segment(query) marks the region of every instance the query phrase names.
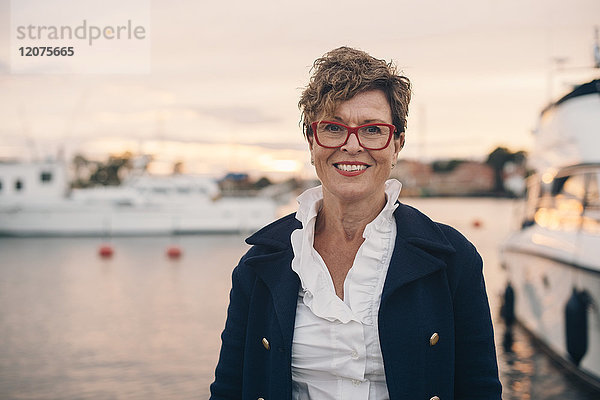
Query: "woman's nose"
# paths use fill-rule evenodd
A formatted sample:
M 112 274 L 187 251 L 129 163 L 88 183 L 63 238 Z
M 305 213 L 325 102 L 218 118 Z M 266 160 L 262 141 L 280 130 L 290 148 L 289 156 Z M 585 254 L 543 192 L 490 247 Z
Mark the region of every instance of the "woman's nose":
M 357 133 L 352 132 L 354 133 L 351 133 L 347 141 L 341 148 L 342 151 L 353 152 L 362 152 L 363 150 L 358 140 Z

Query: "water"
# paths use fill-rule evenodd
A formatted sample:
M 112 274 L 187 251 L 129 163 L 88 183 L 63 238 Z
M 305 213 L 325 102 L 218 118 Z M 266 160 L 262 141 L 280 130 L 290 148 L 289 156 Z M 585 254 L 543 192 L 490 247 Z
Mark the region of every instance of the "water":
M 100 259 L 96 253 L 103 240 L 91 238 L 61 239 L 0 239 L 0 399 L 200 399 L 208 397 L 208 387 L 213 377 L 228 298 L 231 270 L 248 247 L 240 235 L 199 236 L 111 239 L 116 254 L 110 259 Z M 408 199 L 408 203 L 416 205 L 435 219 L 454 225 L 474 242 L 484 257 L 486 279 L 495 325 L 501 377 L 507 399 L 590 399 L 599 397 L 561 372 L 544 354 L 540 353 L 524 333 L 516 329 L 511 348 L 503 348 L 504 327 L 499 318 L 499 294 L 503 290 L 505 279 L 498 265 L 498 245 L 512 227 L 514 207 L 512 201 L 484 199 Z M 180 260 L 171 260 L 166 257 L 166 248 L 175 243 L 184 250 Z
M 111 260 L 102 260 L 97 255 L 99 239 L 0 239 L 0 399 L 182 399 L 205 398 L 217 357 L 219 333 L 224 323 L 231 269 L 245 250 L 242 237 L 224 235 L 175 238 L 185 252 L 179 261 L 171 261 L 165 255 L 166 248 L 173 242 L 171 238 L 125 238 L 112 240 L 115 252 Z

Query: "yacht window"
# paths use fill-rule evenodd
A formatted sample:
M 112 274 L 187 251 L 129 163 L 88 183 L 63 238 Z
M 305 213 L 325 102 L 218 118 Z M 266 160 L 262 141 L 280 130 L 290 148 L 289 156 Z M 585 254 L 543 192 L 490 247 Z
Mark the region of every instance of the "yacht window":
M 555 178 L 552 185 L 552 195 L 557 195 L 566 196 L 570 198 L 574 198 L 583 199 L 585 192 L 585 182 L 583 173 L 582 174 L 574 175 Z
M 23 188 L 23 184 L 21 180 L 19 179 L 15 181 L 15 190 L 17 191 L 21 191 Z
M 564 184 L 563 189 L 561 193 L 572 198 L 583 200 L 585 193 L 585 179 L 584 175 L 575 175 L 569 177 Z
M 590 173 L 588 176 L 588 181 L 582 225 L 584 230 L 593 234 L 600 234 L 600 173 Z
M 592 208 L 596 208 L 596 209 L 600 208 L 600 192 L 599 187 L 600 173 L 593 173 L 589 175 L 588 186 L 586 196 L 586 207 Z
M 2 182 L 0 179 L 0 193 L 2 190 Z
M 40 181 L 44 183 L 51 182 L 52 178 L 52 173 L 50 172 L 42 172 L 40 175 Z
M 565 183 L 569 176 L 565 176 L 563 177 L 559 177 L 555 178 L 552 182 L 552 187 L 551 194 L 554 196 L 560 193 L 563 189 Z
M 529 177 L 527 181 L 526 194 L 526 202 L 524 216 L 522 223 L 522 227 L 526 227 L 532 225 L 534 221 L 535 213 L 539 207 L 540 200 L 541 194 L 541 183 L 538 175 L 534 175 Z
M 553 187 L 553 193 L 556 189 L 557 194 L 555 200 L 555 226 L 560 229 L 574 230 L 579 228 L 583 211 L 583 201 L 585 194 L 585 174 L 577 174 L 557 179 L 557 185 Z

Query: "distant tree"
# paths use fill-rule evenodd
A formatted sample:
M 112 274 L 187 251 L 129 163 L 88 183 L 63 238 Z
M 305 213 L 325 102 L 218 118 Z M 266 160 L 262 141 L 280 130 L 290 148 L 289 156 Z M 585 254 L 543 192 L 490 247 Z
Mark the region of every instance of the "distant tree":
M 297 189 L 301 187 L 302 182 L 296 178 L 294 177 L 289 177 L 284 183 L 290 187 L 290 189 Z
M 262 177 L 256 181 L 253 186 L 254 186 L 255 189 L 262 189 L 266 187 L 271 185 L 273 183 L 266 177 Z
M 111 186 L 116 186 L 120 184 L 120 180 L 118 176 L 118 169 L 120 168 L 113 164 L 100 164 L 90 177 L 90 182 L 92 185 Z
M 73 159 L 72 162 L 74 169 L 75 178 L 71 185 L 73 187 L 78 188 L 85 187 L 89 182 L 89 169 L 90 161 L 84 156 L 80 154 L 76 154 Z
M 76 169 L 78 169 L 82 167 L 87 166 L 89 162 L 86 157 L 80 154 L 76 154 L 73 159 L 73 163 Z
M 526 161 L 527 154 L 525 151 L 521 150 L 514 153 L 513 154 L 513 159 L 512 161 L 517 164 L 523 165 Z
M 173 167 L 173 174 L 175 175 L 179 175 L 184 173 L 184 163 L 181 161 L 176 161 Z
M 95 171 L 91 175 L 88 182 L 92 185 L 113 186 L 121 185 L 122 178 L 131 168 L 131 163 L 132 153 L 126 152 L 120 155 L 111 155 L 106 163 L 97 163 Z
M 494 192 L 499 193 L 504 193 L 505 191 L 503 177 L 503 170 L 504 166 L 511 158 L 512 153 L 508 149 L 504 147 L 497 147 L 489 154 L 487 158 L 486 163 L 492 167 L 494 171 L 495 182 L 494 187 Z
M 494 188 L 494 192 L 498 194 L 506 194 L 506 190 L 504 186 L 504 179 L 503 174 L 505 165 L 509 162 L 512 162 L 516 164 L 524 164 L 526 160 L 526 153 L 523 151 L 518 151 L 514 153 L 504 147 L 496 147 L 488 156 L 486 162 L 494 171 L 495 183 Z
M 448 160 L 438 160 L 433 162 L 432 164 L 432 168 L 434 172 L 439 173 L 444 173 L 451 172 L 457 167 L 464 162 L 465 162 L 465 160 L 457 159 L 452 159 Z

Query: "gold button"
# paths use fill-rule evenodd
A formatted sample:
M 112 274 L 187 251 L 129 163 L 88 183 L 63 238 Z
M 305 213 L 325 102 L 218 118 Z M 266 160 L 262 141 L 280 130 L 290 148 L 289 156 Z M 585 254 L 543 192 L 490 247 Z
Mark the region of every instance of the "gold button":
M 429 342 L 430 344 L 430 346 L 434 346 L 438 343 L 439 339 L 439 335 L 436 331 L 430 338 Z M 430 399 L 433 400 L 434 400 L 434 398 Z
M 265 349 L 268 350 L 270 349 L 270 345 L 268 340 L 266 338 L 262 338 L 262 343 Z
M 429 399 L 431 400 L 439 400 L 441 399 L 437 396 L 434 396 Z
M 264 400 L 264 398 L 260 397 L 256 400 Z

